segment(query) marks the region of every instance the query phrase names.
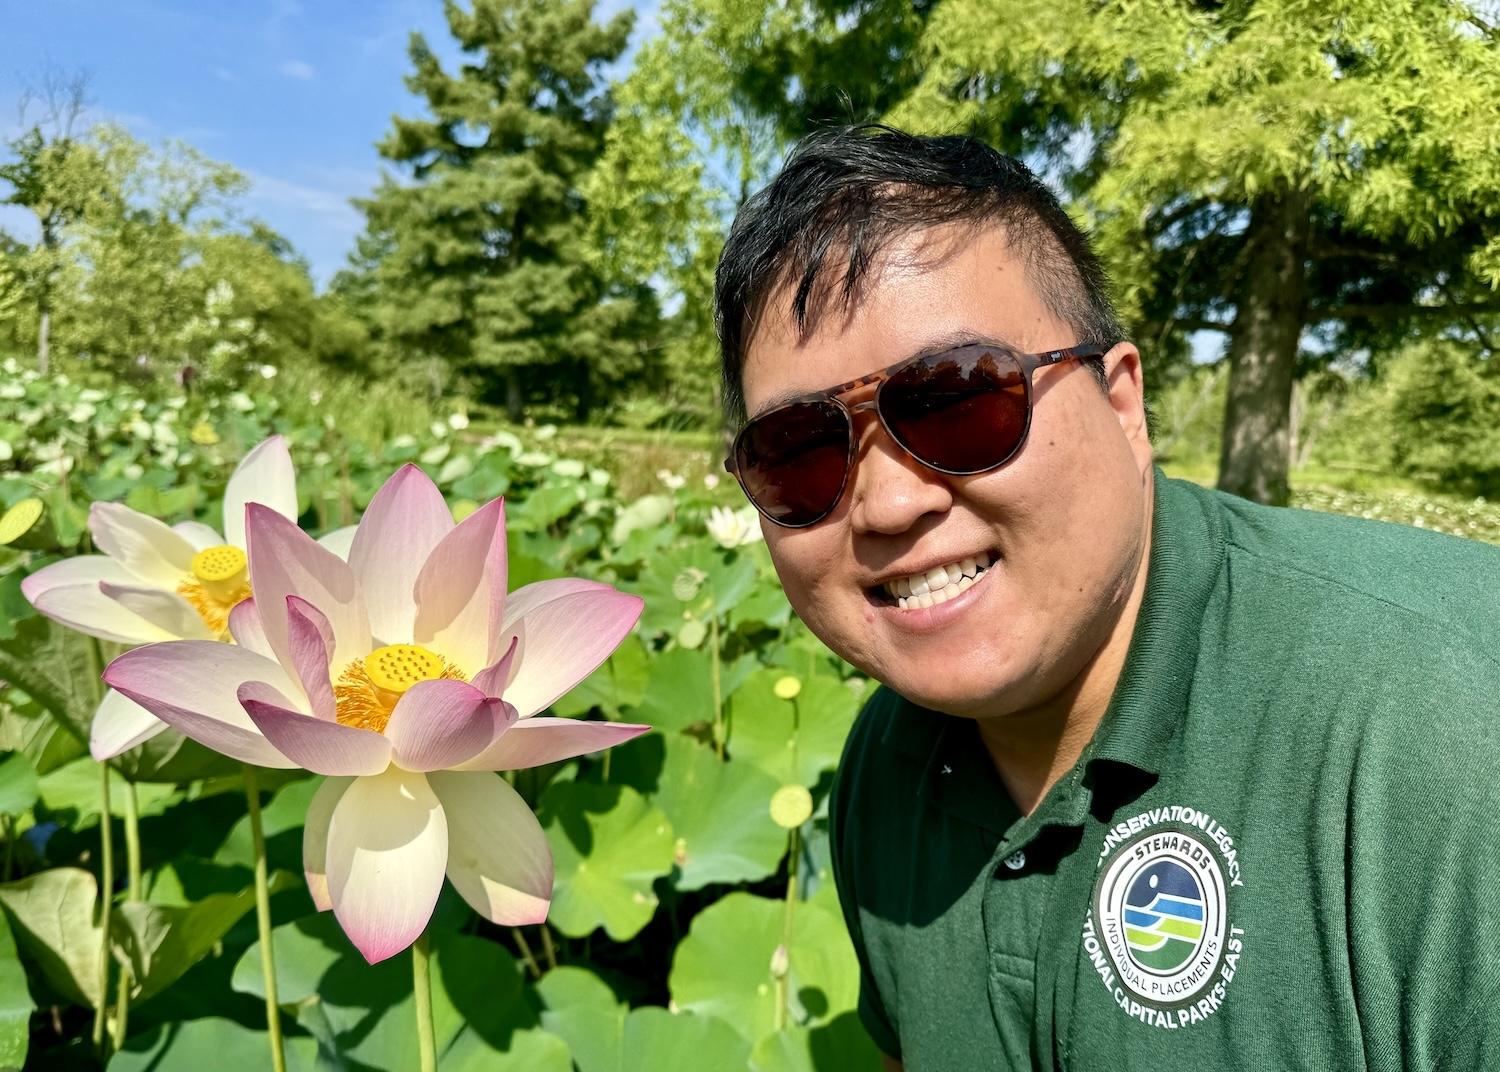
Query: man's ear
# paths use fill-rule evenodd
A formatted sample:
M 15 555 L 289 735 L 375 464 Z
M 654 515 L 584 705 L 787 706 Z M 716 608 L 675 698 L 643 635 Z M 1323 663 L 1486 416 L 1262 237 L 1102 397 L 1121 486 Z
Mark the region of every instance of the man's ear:
M 1149 437 L 1144 397 L 1144 388 L 1140 354 L 1132 342 L 1123 341 L 1116 344 L 1104 357 L 1104 368 L 1108 400 L 1124 434 L 1143 472 L 1149 470 L 1152 462 L 1152 450 Z

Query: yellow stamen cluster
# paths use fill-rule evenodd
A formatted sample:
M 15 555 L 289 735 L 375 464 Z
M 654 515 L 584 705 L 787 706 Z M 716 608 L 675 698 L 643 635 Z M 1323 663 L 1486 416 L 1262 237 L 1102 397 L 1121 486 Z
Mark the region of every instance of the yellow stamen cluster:
M 383 733 L 399 698 L 412 686 L 422 681 L 444 679 L 469 680 L 464 673 L 441 656 L 417 645 L 395 644 L 378 648 L 362 659 L 354 659 L 342 671 L 334 687 L 337 722 L 349 726 Z
M 242 549 L 229 545 L 219 545 L 197 552 L 191 563 L 191 576 L 181 583 L 177 590 L 197 612 L 205 624 L 216 637 L 222 638 L 227 631 L 229 611 L 238 603 L 251 595 L 247 559 Z

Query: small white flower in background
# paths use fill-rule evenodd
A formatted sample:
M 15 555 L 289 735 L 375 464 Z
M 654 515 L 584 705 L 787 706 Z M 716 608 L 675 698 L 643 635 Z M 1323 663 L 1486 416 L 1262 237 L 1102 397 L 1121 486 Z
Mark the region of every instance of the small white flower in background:
M 456 431 L 465 430 L 469 425 L 469 417 L 464 413 L 456 412 L 448 415 L 447 422 L 450 428 Z
M 720 480 L 719 476 L 715 473 L 710 472 L 705 474 L 703 478 L 704 487 L 709 490 L 713 490 L 718 487 Z
M 180 410 L 185 407 L 187 400 L 186 396 L 176 396 L 166 400 L 166 405 L 171 408 L 168 412 L 163 414 L 163 419 L 175 419 L 175 414 L 170 411 Z
M 0 462 L 11 460 L 14 456 L 14 452 L 10 443 L 5 440 L 0 440 Z
M 436 421 L 431 424 L 430 429 L 432 435 L 437 438 L 442 438 L 446 436 L 449 430 L 446 424 L 440 421 Z
M 487 450 L 497 447 L 503 447 L 513 455 L 521 453 L 523 449 L 521 441 L 512 433 L 505 431 L 498 431 L 481 443 L 481 449 Z
M 606 470 L 595 468 L 589 470 L 588 477 L 591 483 L 598 487 L 604 487 L 608 485 L 610 481 L 610 475 Z
M 658 480 L 670 490 L 675 491 L 683 487 L 686 482 L 686 478 L 682 476 L 665 469 L 657 470 L 656 476 Z
M 560 476 L 576 479 L 583 476 L 586 468 L 583 462 L 575 459 L 560 459 L 552 464 L 552 472 Z
M 556 425 L 551 424 L 547 424 L 536 428 L 533 434 L 536 439 L 546 441 L 556 436 L 558 430 Z
M 9 400 L 17 400 L 25 397 L 26 393 L 25 387 L 19 383 L 10 383 L 0 386 L 0 397 Z
M 128 429 L 131 435 L 136 439 L 149 442 L 153 436 L 152 426 L 147 422 L 139 417 L 130 422 Z
M 93 418 L 96 412 L 96 407 L 90 403 L 80 402 L 69 408 L 68 421 L 77 424 L 87 423 Z
M 125 465 L 122 469 L 122 475 L 131 480 L 140 480 L 144 474 L 144 468 L 137 463 L 132 462 Z
M 246 413 L 253 411 L 255 408 L 255 403 L 245 392 L 239 391 L 230 395 L 229 400 L 230 406 L 239 412 Z
M 106 393 L 100 390 L 90 388 L 82 390 L 79 394 L 79 401 L 86 403 L 97 403 L 103 401 L 107 397 Z
M 515 459 L 517 464 L 529 467 L 539 467 L 549 465 L 553 460 L 553 456 L 547 452 L 539 451 L 529 451 L 518 455 Z
M 259 366 L 259 373 L 263 379 L 270 380 L 275 378 L 278 374 L 278 370 L 274 365 L 264 364 Z
M 311 405 L 316 406 L 320 405 L 323 397 L 322 390 L 314 389 L 309 392 L 308 398 Z
M 706 522 L 706 528 L 710 536 L 723 548 L 730 549 L 746 545 L 761 539 L 762 535 L 755 508 L 747 507 L 736 510 L 721 506 L 712 507 Z

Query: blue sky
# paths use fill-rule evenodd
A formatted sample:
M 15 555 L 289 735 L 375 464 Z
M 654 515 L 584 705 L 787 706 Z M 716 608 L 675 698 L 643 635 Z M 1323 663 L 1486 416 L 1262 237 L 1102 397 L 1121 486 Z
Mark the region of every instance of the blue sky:
M 169 0 L 0 0 L 0 138 L 18 133 L 17 104 L 24 86 L 37 83 L 45 70 L 87 72 L 92 106 L 89 119 L 119 121 L 137 137 L 152 143 L 177 138 L 242 171 L 254 184 L 243 208 L 285 234 L 308 259 L 320 285 L 341 267 L 363 220 L 348 201 L 373 189 L 383 165 L 373 146 L 388 130 L 392 114 L 419 114 L 420 104 L 402 83 L 409 66 L 405 49 L 410 31 L 419 29 L 440 52 L 449 41 L 439 0 L 299 0 L 249 0 L 239 3 Z M 633 6 L 638 12 L 632 45 L 654 29 L 655 0 L 600 0 L 596 19 Z M 0 227 L 30 237 L 25 211 L 0 206 Z

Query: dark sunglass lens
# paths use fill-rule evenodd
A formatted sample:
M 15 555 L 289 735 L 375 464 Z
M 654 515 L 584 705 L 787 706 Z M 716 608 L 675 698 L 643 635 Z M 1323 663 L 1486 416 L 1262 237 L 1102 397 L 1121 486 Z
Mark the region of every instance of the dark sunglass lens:
M 842 490 L 849 453 L 849 425 L 843 410 L 834 402 L 793 403 L 757 418 L 748 424 L 737 441 L 736 460 L 740 478 L 749 498 L 772 519 L 788 525 L 808 524 L 832 508 Z
M 1015 451 L 1027 428 L 1028 404 L 1025 376 L 1018 358 L 1004 350 L 987 349 L 913 364 L 899 372 L 883 386 L 880 397 L 881 413 L 894 435 L 918 458 L 942 469 L 959 473 L 980 472 L 999 464 Z

